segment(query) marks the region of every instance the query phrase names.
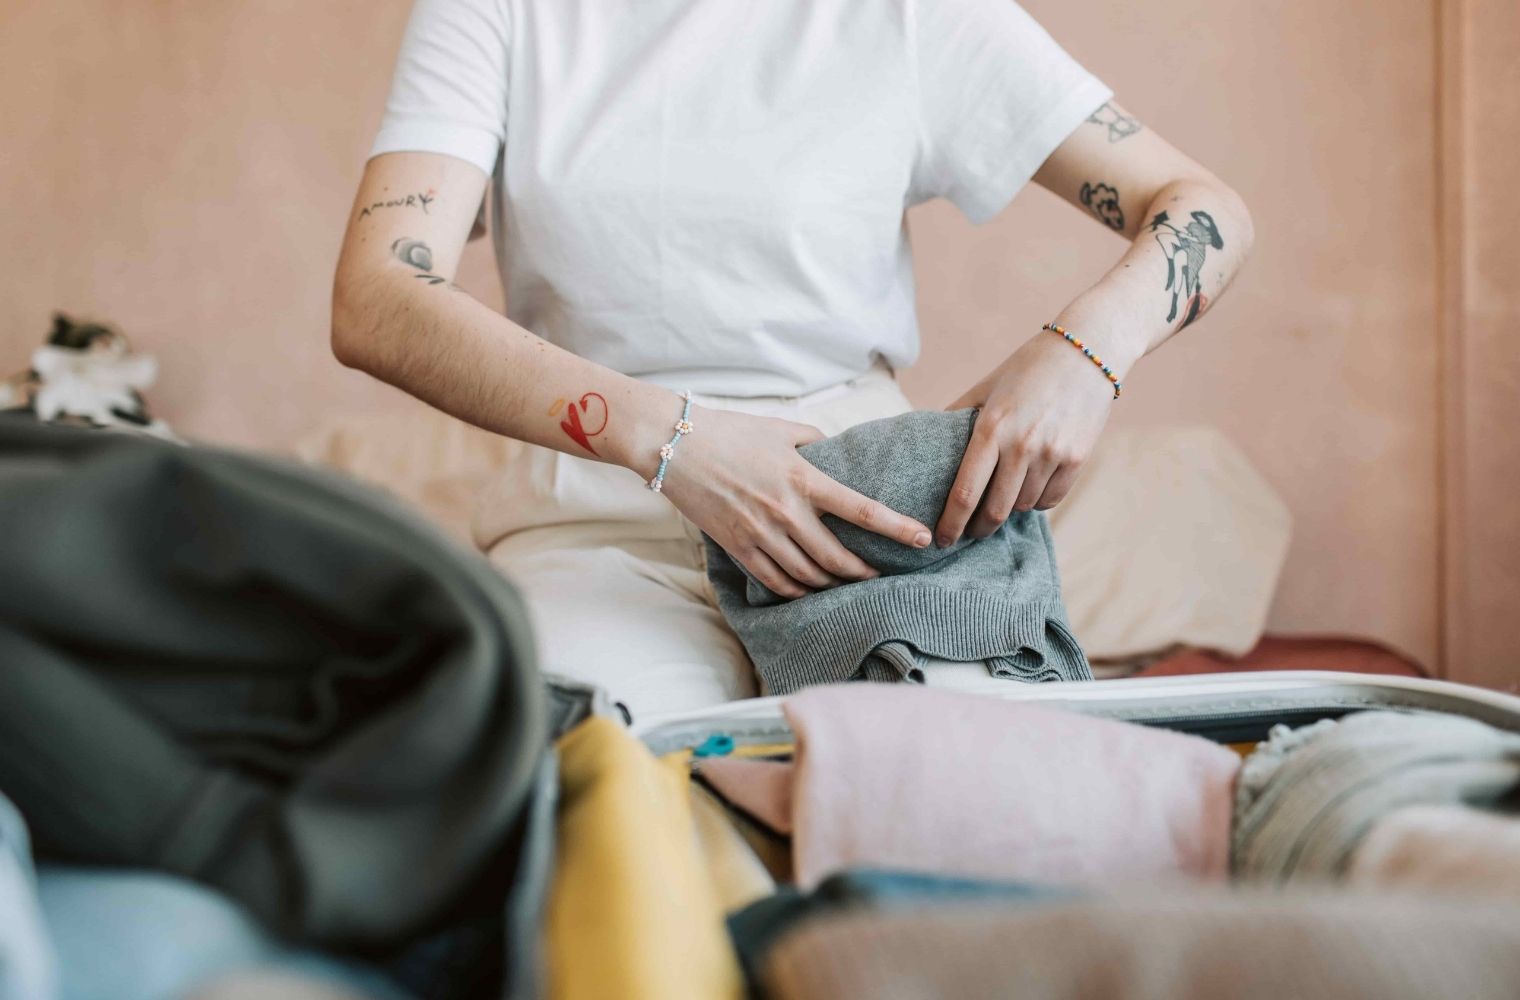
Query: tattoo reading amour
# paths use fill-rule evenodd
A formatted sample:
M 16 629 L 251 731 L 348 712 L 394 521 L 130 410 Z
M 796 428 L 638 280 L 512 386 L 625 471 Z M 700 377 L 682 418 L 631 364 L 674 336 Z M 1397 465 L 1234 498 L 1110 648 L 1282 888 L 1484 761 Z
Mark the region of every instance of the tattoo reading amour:
M 370 215 L 376 210 L 388 208 L 419 207 L 423 210 L 424 214 L 428 214 L 428 205 L 437 199 L 435 189 L 430 188 L 426 193 L 420 192 L 403 196 L 393 199 L 377 201 L 361 209 L 358 217 L 362 219 Z
M 1147 228 L 1154 233 L 1167 258 L 1166 289 L 1171 292 L 1171 308 L 1166 318 L 1168 322 L 1175 321 L 1179 311 L 1179 302 L 1183 303 L 1181 329 L 1191 323 L 1208 308 L 1209 300 L 1201 290 L 1201 276 L 1207 252 L 1210 248 L 1223 250 L 1224 242 L 1215 222 L 1208 212 L 1197 210 L 1190 213 L 1190 220 L 1180 227 L 1172 222 L 1167 211 L 1163 210 L 1152 219 Z
M 1142 125 L 1137 119 L 1122 112 L 1110 102 L 1105 102 L 1087 119 L 1088 123 L 1107 127 L 1109 143 L 1118 142 L 1142 130 Z

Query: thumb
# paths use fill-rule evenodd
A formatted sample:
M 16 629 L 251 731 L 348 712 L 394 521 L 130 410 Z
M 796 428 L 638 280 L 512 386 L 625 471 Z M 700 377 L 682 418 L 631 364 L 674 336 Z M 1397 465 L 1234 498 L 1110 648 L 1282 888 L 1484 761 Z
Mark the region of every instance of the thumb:
M 986 392 L 984 386 L 979 383 L 945 406 L 945 411 L 952 411 L 972 407 L 980 407 L 986 402 Z
M 791 433 L 794 446 L 800 446 L 812 443 L 828 436 L 816 426 L 803 423 L 787 421 L 788 429 Z

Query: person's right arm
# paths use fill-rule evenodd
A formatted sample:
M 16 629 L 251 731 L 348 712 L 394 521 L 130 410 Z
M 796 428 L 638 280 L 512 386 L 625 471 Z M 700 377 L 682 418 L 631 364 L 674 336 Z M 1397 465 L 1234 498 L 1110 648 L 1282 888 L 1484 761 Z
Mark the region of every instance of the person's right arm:
M 368 162 L 348 223 L 333 287 L 332 349 L 339 362 L 373 375 L 458 418 L 491 431 L 593 460 L 620 464 L 646 481 L 656 472 L 659 446 L 669 439 L 682 405 L 678 394 L 605 368 L 558 348 L 479 302 L 452 282 L 489 178 L 477 166 L 448 155 L 407 152 L 378 155 Z M 794 450 L 824 435 L 809 425 L 693 406 L 694 432 L 683 438 L 664 479 L 663 494 L 771 590 L 789 598 L 845 580 L 876 576 L 876 571 L 843 546 L 818 518 L 825 511 L 910 545 L 928 545 L 928 528 L 826 477 Z

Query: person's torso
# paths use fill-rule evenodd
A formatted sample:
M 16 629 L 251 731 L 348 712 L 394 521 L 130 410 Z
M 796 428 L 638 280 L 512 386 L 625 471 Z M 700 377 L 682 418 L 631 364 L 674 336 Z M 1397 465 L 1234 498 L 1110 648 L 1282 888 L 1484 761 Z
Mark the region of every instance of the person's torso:
M 918 135 L 900 0 L 504 0 L 512 16 L 507 138 L 496 181 L 495 233 L 509 316 L 539 335 L 598 363 L 677 388 L 742 395 L 803 393 L 861 373 L 878 353 L 897 366 L 913 363 L 917 350 L 913 278 L 904 214 Z

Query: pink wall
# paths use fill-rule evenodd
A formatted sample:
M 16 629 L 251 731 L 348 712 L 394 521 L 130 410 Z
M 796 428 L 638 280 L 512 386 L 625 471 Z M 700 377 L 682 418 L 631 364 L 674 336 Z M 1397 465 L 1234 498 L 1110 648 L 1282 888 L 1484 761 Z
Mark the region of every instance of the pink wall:
M 1128 379 L 1115 423 L 1211 422 L 1236 439 L 1290 505 L 1296 532 L 1269 626 L 1284 630 L 1350 632 L 1379 636 L 1428 664 L 1435 662 L 1437 638 L 1436 245 L 1429 230 L 1434 209 L 1434 13 L 1429 0 L 1360 0 L 1338 3 L 1169 0 L 1163 5 L 1105 0 L 1076 4 L 1039 0 L 1028 4 L 1058 39 L 1106 80 L 1141 119 L 1237 187 L 1252 208 L 1257 236 L 1253 259 L 1209 317 L 1146 359 Z M 1122 248 L 1116 236 L 1082 222 L 1044 191 L 1030 189 L 1004 215 L 978 232 L 943 204 L 926 205 L 914 220 L 928 361 L 908 377 L 918 400 L 941 403 L 1038 326 Z
M 1443 650 L 1456 675 L 1493 686 L 1520 687 L 1520 493 L 1520 417 L 1515 409 L 1520 396 L 1520 202 L 1514 195 L 1516 162 L 1520 162 L 1520 67 L 1513 46 L 1520 33 L 1520 5 L 1513 0 L 1452 0 L 1442 16 L 1442 133 L 1443 347 Z
M 1437 139 L 1441 44 L 1436 0 L 1090 1 L 1027 0 L 1027 6 L 1152 127 L 1219 172 L 1242 192 L 1256 215 L 1257 251 L 1245 274 L 1206 319 L 1144 362 L 1128 381 L 1116 423 L 1212 422 L 1238 441 L 1294 509 L 1297 532 L 1270 625 L 1279 630 L 1374 635 L 1433 665 L 1467 600 L 1443 596 L 1441 571 L 1456 558 L 1442 549 L 1443 482 L 1442 342 L 1436 331 L 1443 284 Z M 279 448 L 327 413 L 414 405 L 394 391 L 336 365 L 325 344 L 329 286 L 342 226 L 378 115 L 408 3 L 79 0 L 69 4 L 11 2 L 0 15 L 0 205 L 0 369 L 20 368 L 56 306 L 115 321 L 165 365 L 151 402 L 177 427 L 206 439 Z M 909 217 L 918 263 L 926 354 L 905 380 L 918 403 L 940 406 L 1001 358 L 1123 249 L 1111 234 L 1032 188 L 988 226 L 971 227 L 945 203 L 926 204 Z M 467 255 L 463 283 L 500 304 L 484 242 Z M 1472 349 L 1514 332 L 1513 310 L 1474 322 Z M 1514 283 L 1474 262 L 1472 302 L 1493 282 L 1514 310 Z M 1474 167 L 1492 199 L 1508 197 L 1509 181 Z M 1471 235 L 1482 248 L 1511 239 L 1513 224 Z M 1500 542 L 1490 534 L 1448 536 L 1448 546 Z M 1463 503 L 1492 503 L 1483 478 Z M 1508 414 L 1475 409 L 1465 417 L 1478 425 Z M 1492 600 L 1515 601 L 1517 580 Z M 1493 72 L 1515 72 L 1496 54 Z

